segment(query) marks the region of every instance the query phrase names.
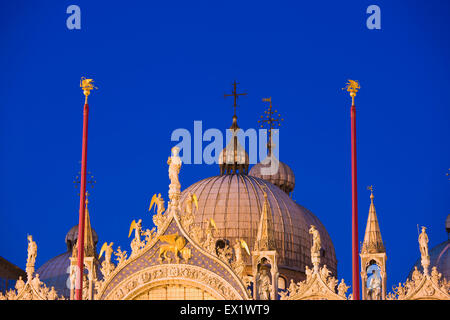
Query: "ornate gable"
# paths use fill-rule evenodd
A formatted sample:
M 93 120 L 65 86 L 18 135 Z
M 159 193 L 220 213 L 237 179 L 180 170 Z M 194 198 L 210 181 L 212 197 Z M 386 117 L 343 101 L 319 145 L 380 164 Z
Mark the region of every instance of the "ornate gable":
M 345 285 L 344 280 L 338 285 L 338 280 L 334 277 L 330 275 L 330 271 L 324 266 L 317 272 L 307 268 L 306 272 L 307 274 L 307 280 L 295 284 L 292 280 L 288 289 L 288 293 L 283 295 L 281 299 L 284 300 L 346 300 L 346 293 L 349 287 Z
M 158 212 L 152 217 L 159 230 L 147 230 L 142 232 L 141 219 L 137 222 L 133 221 L 130 231 L 135 230 L 135 236 L 131 243 L 132 251 L 130 257 L 119 247 L 114 254 L 119 264 L 115 267 L 107 258 L 103 263 L 101 271 L 105 279 L 96 283 L 96 299 L 133 299 L 137 297 L 144 291 L 165 283 L 196 288 L 205 291 L 209 298 L 222 299 L 251 299 L 241 276 L 234 269 L 239 270 L 239 263 L 235 263 L 232 249 L 228 246 L 218 251 L 214 234 L 215 221 L 210 221 L 207 230 L 192 225 L 192 201 L 183 213 L 178 201 L 180 192 L 177 173 L 173 168 L 173 164 L 177 165 L 176 153 L 168 160 L 171 183 L 169 193 L 170 200 L 167 210 L 163 214 L 164 205 L 160 195 L 154 199 L 158 206 Z M 194 196 L 189 200 L 196 201 Z

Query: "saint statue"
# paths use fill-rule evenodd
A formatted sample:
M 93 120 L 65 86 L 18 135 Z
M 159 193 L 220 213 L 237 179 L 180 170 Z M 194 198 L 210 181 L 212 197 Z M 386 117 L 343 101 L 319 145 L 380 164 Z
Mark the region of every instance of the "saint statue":
M 33 285 L 36 290 L 38 290 L 40 288 L 41 282 L 39 278 L 39 274 L 36 274 L 34 278 L 31 280 L 31 284 Z
M 421 274 L 418 269 L 416 265 L 414 268 L 414 270 L 412 274 L 412 279 L 413 281 L 418 283 L 421 279 Z
M 19 279 L 16 281 L 15 288 L 16 289 L 18 293 L 25 287 L 25 283 L 22 279 L 22 276 L 19 276 Z
M 311 258 L 311 260 L 314 268 L 314 272 L 318 272 L 319 271 L 320 257 L 321 244 L 321 240 L 319 232 L 314 225 L 311 225 L 310 230 L 309 228 L 309 233 L 312 234 Z
M 57 300 L 58 298 L 57 293 L 54 287 L 52 285 L 51 289 L 48 294 L 47 299 L 50 300 Z
M 309 233 L 312 234 L 313 241 L 311 249 L 311 256 L 320 256 L 321 242 L 321 240 L 319 232 L 314 225 L 311 225 L 311 228 L 309 229 Z
M 140 239 L 142 227 L 142 219 L 140 219 L 136 222 L 135 231 L 135 241 L 139 243 L 141 242 L 141 237 Z
M 369 281 L 369 285 L 368 287 L 369 291 L 369 295 L 371 298 L 371 300 L 380 300 L 381 292 L 381 280 L 377 275 L 375 270 L 372 270 L 372 275 Z
M 422 226 L 422 231 L 418 238 L 422 259 L 427 257 L 429 256 L 428 251 L 428 237 L 425 231 L 426 229 L 426 227 Z
M 83 283 L 82 292 L 83 300 L 88 300 L 89 298 L 89 281 L 87 277 L 87 275 L 83 275 Z
M 307 266 L 305 266 L 305 271 L 306 279 L 307 283 L 310 279 L 313 273 L 313 270 L 311 269 Z
M 216 230 L 216 226 L 214 220 L 211 219 L 208 223 L 208 225 L 205 231 L 205 239 L 203 242 L 203 247 L 209 252 L 214 254 L 216 241 L 214 240 L 213 230 Z
M 240 264 L 243 261 L 242 254 L 241 242 L 237 239 L 235 239 L 235 244 L 233 245 L 235 257 L 236 263 Z
M 178 186 L 180 186 L 178 175 L 179 174 L 182 162 L 180 156 L 179 158 L 178 153 L 180 149 L 177 147 L 173 147 L 172 150 L 172 156 L 168 158 L 167 164 L 169 165 L 169 178 L 171 181 L 171 185 Z
M 28 252 L 27 263 L 26 265 L 30 267 L 34 267 L 37 254 L 37 245 L 35 241 L 33 241 L 32 236 L 33 235 L 28 235 L 27 240 L 28 238 Z
M 270 300 L 271 292 L 271 285 L 270 276 L 269 278 L 268 272 L 266 268 L 262 268 L 260 271 L 258 282 L 258 293 L 261 300 Z
M 290 281 L 290 284 L 288 288 L 288 292 L 289 292 L 291 296 L 295 294 L 297 290 L 298 287 L 292 278 Z
M 75 290 L 76 286 L 77 271 L 78 269 L 77 265 L 72 265 L 71 264 L 69 273 L 70 272 L 69 276 L 70 282 L 70 288 Z

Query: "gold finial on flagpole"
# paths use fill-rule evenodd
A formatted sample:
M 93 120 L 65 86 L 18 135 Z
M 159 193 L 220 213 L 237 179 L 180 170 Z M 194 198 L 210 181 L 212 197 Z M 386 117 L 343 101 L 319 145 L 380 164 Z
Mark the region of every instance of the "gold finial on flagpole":
M 81 77 L 80 84 L 80 86 L 83 90 L 83 92 L 85 96 L 85 104 L 87 104 L 87 100 L 91 90 L 95 89 L 99 89 L 93 85 L 93 79 L 86 79 L 85 77 Z
M 354 105 L 354 99 L 356 95 L 356 94 L 360 88 L 360 85 L 358 81 L 356 80 L 348 80 L 345 87 L 343 88 L 342 89 L 342 90 L 346 89 L 350 94 L 350 95 L 352 98 L 352 105 Z

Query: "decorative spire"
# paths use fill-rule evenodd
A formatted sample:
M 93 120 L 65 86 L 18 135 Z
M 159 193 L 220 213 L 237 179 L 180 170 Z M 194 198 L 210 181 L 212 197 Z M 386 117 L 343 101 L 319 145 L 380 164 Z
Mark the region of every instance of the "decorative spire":
M 88 208 L 90 192 L 86 191 L 85 196 L 85 212 L 84 235 L 84 247 L 85 257 L 93 257 L 95 254 L 95 244 L 93 239 L 93 235 Z M 86 184 L 93 188 L 96 181 L 92 173 L 88 171 L 87 174 Z M 79 172 L 74 181 L 76 189 L 80 183 L 80 179 Z
M 276 250 L 274 235 L 273 224 L 273 219 L 266 191 L 265 191 L 263 187 L 264 201 L 259 224 L 258 229 L 257 237 L 255 243 L 255 251 L 265 251 Z
M 284 119 L 280 117 L 282 116 L 276 111 L 278 110 L 272 110 L 272 104 L 271 97 L 268 98 L 263 98 L 262 101 L 267 102 L 269 102 L 269 106 L 267 110 L 263 112 L 266 114 L 264 115 L 266 116 L 262 115 L 260 120 L 258 120 L 258 123 L 260 123 L 260 127 L 263 128 L 265 124 L 266 125 L 269 133 L 268 138 L 267 149 L 268 147 L 268 154 L 270 157 L 272 149 L 275 145 L 272 145 L 272 131 L 276 126 L 280 127 L 281 126 L 281 122 L 285 120 Z
M 385 247 L 384 247 L 382 239 L 378 221 L 374 204 L 373 186 L 372 185 L 366 188 L 371 191 L 370 197 L 371 201 L 366 228 L 364 239 L 361 252 L 364 253 L 380 253 L 385 252 Z
M 95 245 L 93 239 L 93 234 L 91 226 L 90 218 L 89 214 L 88 205 L 89 201 L 88 198 L 90 194 L 86 191 L 85 218 L 85 224 L 84 239 L 84 243 L 85 257 L 93 257 L 95 254 Z

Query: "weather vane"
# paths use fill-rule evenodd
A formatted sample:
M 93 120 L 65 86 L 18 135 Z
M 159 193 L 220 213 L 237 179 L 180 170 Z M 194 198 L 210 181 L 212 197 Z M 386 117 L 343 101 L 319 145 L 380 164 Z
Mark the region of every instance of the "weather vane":
M 231 96 L 234 96 L 234 116 L 236 116 L 236 114 L 237 100 L 238 96 L 244 96 L 248 94 L 246 93 L 237 93 L 237 88 L 236 88 L 238 83 L 235 81 L 234 80 L 232 94 L 224 94 L 224 98 Z
M 281 126 L 281 122 L 285 120 L 281 117 L 281 116 L 277 111 L 272 109 L 272 104 L 271 97 L 267 98 L 263 98 L 262 101 L 267 102 L 269 102 L 269 105 L 268 110 L 264 111 L 265 115 L 266 116 L 262 115 L 260 120 L 258 120 L 258 124 L 259 122 L 262 129 L 266 123 L 267 125 L 269 134 L 268 139 L 268 146 L 269 154 L 271 151 L 272 129 L 276 126 L 280 127 Z
M 81 77 L 80 84 L 80 86 L 83 90 L 83 92 L 85 96 L 85 104 L 87 104 L 87 100 L 91 90 L 95 89 L 99 89 L 93 85 L 93 79 L 86 79 L 85 77 Z
M 92 190 L 96 181 L 92 173 L 88 171 L 87 173 L 87 177 L 86 182 L 88 186 L 89 184 Z M 76 189 L 79 189 L 79 185 L 81 182 L 80 176 L 80 172 L 78 172 L 78 174 L 73 182 L 75 186 Z M 86 193 L 86 202 L 88 202 L 87 197 L 90 195 L 87 190 Z M 81 194 L 77 193 L 78 196 Z
M 367 190 L 370 190 L 373 194 L 373 185 L 371 185 L 367 187 Z
M 345 87 L 343 88 L 342 89 L 342 90 L 346 89 L 350 94 L 350 95 L 352 98 L 352 105 L 354 105 L 354 99 L 356 95 L 356 94 L 360 88 L 360 85 L 358 81 L 356 80 L 348 80 Z

